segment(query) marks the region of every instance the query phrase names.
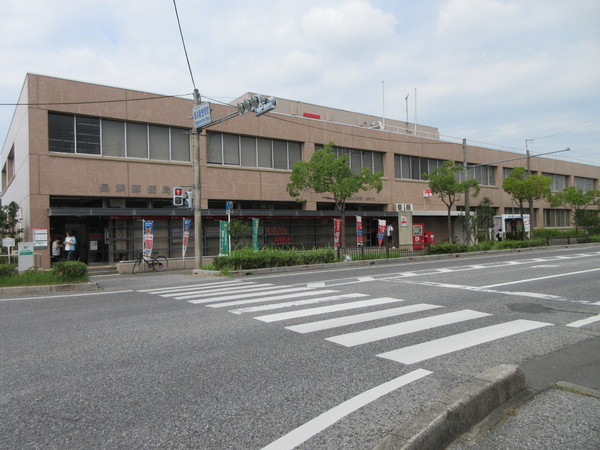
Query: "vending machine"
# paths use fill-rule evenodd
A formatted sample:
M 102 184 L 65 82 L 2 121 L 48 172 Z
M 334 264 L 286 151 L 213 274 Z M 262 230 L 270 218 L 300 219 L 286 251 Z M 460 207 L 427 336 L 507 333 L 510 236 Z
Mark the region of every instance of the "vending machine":
M 422 250 L 424 247 L 424 223 L 414 223 L 412 228 L 413 232 L 413 250 Z

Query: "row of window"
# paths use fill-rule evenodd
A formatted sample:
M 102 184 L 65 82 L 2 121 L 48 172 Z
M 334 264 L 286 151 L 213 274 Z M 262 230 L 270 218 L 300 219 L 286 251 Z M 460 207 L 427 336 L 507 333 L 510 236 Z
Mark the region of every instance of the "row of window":
M 238 166 L 290 170 L 295 162 L 301 161 L 301 146 L 299 142 L 287 141 L 230 134 L 207 132 L 207 162 L 212 164 L 231 165 Z
M 334 146 L 333 149 L 338 156 L 346 156 L 348 159 L 350 167 L 353 172 L 359 172 L 364 167 L 369 168 L 371 173 L 379 172 L 383 173 L 384 157 L 384 153 L 372 151 L 356 149 Z M 319 150 L 325 146 L 319 144 L 315 146 L 315 150 Z
M 96 118 L 92 117 L 68 115 L 48 112 L 49 152 L 71 153 L 169 161 L 190 161 L 190 150 L 188 130 L 183 128 Z
M 48 112 L 49 151 L 58 152 L 170 161 L 190 161 L 188 129 L 181 128 Z M 301 144 L 297 142 L 230 134 L 208 132 L 207 137 L 207 161 L 212 164 L 290 170 L 295 162 L 302 160 Z M 396 154 L 394 158 L 395 178 L 404 179 L 422 180 L 424 175 L 443 165 L 444 160 Z M 371 172 L 383 171 L 385 153 L 341 147 L 333 147 L 337 155 L 346 155 L 352 170 L 357 172 L 364 167 L 370 168 Z M 495 173 L 496 167 L 470 164 L 467 173 L 467 177 L 476 179 L 481 185 L 492 186 L 496 184 Z M 552 179 L 551 188 L 554 192 L 568 187 L 568 175 L 542 173 Z M 586 192 L 595 188 L 596 179 L 575 176 L 575 187 Z M 511 168 L 503 168 L 503 174 L 505 178 L 510 174 Z M 459 180 L 465 176 L 461 171 Z M 316 145 L 317 150 L 324 146 Z

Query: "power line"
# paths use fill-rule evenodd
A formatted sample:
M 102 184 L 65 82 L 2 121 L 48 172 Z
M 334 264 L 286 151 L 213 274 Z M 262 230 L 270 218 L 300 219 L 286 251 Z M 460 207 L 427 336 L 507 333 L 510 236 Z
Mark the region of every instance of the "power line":
M 176 0 L 173 0 L 174 7 L 181 38 L 184 51 L 187 63 L 191 78 L 193 87 L 194 87 L 194 91 L 196 91 L 196 87 L 195 82 L 192 71 L 188 55 L 182 30 L 178 12 L 177 7 Z
M 107 100 L 94 100 L 88 101 L 66 102 L 46 102 L 24 103 L 0 103 L 0 106 L 45 106 L 68 105 L 98 104 L 128 102 L 144 101 L 168 98 L 179 98 L 184 97 L 192 95 L 190 92 L 186 94 L 168 95 L 162 95 L 147 97 L 127 99 Z

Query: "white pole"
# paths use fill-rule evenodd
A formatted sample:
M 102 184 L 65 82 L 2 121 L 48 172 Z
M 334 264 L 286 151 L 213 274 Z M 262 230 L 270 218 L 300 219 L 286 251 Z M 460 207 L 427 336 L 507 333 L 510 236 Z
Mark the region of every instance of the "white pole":
M 417 88 L 415 88 L 415 125 L 414 123 L 415 137 L 417 134 Z
M 382 81 L 382 117 L 383 123 L 382 128 L 385 129 L 385 96 L 384 85 L 384 81 Z

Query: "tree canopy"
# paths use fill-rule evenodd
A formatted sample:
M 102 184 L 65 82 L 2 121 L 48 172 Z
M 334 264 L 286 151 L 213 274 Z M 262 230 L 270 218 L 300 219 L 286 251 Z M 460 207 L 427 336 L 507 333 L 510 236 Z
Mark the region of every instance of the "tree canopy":
M 549 199 L 552 207 L 563 206 L 570 209 L 576 229 L 577 234 L 582 222 L 591 223 L 588 216 L 582 213 L 589 207 L 595 205 L 600 206 L 600 190 L 589 190 L 585 192 L 577 187 L 570 186 L 561 191 L 551 195 Z
M 376 172 L 372 173 L 370 167 L 362 167 L 357 173 L 351 169 L 349 163 L 349 157 L 345 155 L 338 156 L 334 150 L 335 144 L 331 141 L 321 149 L 315 151 L 308 162 L 298 161 L 293 166 L 289 182 L 286 189 L 290 196 L 300 199 L 302 192 L 314 192 L 318 194 L 330 193 L 341 218 L 342 222 L 341 245 L 345 247 L 345 212 L 347 200 L 359 191 L 373 189 L 380 193 L 383 186 L 382 178 L 384 172 Z
M 458 177 L 460 171 L 464 170 L 463 166 L 455 165 L 454 161 L 444 161 L 442 166 L 436 168 L 431 172 L 423 175 L 423 178 L 429 181 L 429 186 L 433 194 L 436 194 L 447 207 L 447 218 L 449 239 L 452 243 L 454 234 L 452 227 L 451 212 L 453 205 L 461 198 L 459 197 L 473 189 L 472 197 L 476 197 L 480 192 L 479 183 L 474 179 L 467 179 L 461 182 Z
M 515 167 L 503 181 L 503 190 L 512 196 L 514 202 L 519 206 L 521 218 L 523 218 L 524 201 L 532 202 L 549 196 L 551 192 L 550 187 L 552 181 L 550 177 L 534 174 L 528 174 L 525 167 Z M 534 219 L 530 217 L 531 222 Z

